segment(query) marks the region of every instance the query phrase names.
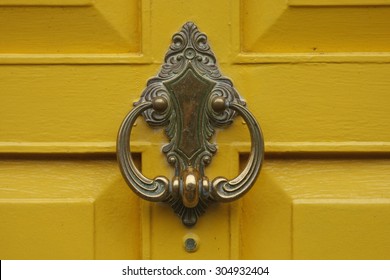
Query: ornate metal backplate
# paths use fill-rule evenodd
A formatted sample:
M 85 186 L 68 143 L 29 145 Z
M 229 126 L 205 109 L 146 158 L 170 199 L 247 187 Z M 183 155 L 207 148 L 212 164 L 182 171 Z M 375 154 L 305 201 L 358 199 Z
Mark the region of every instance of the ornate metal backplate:
M 194 23 L 188 21 L 176 35 L 175 33 L 161 69 L 157 76 L 149 80 L 140 100 L 134 104 L 134 108 L 125 118 L 118 133 L 117 148 L 117 157 L 122 174 L 131 189 L 142 198 L 151 201 L 164 201 L 170 204 L 186 226 L 192 226 L 197 222 L 197 218 L 204 212 L 208 204 L 212 201 L 228 202 L 239 198 L 251 188 L 260 171 L 264 152 L 263 137 L 259 126 L 252 114 L 247 110 L 244 102 L 233 86 L 232 82 L 221 74 L 216 64 L 216 59 L 208 44 L 206 35 L 200 32 Z M 213 156 L 217 150 L 216 144 L 210 141 L 216 129 L 229 126 L 237 114 L 241 115 L 247 124 L 251 135 L 252 144 L 250 157 L 246 167 L 240 175 L 231 180 L 221 177 L 217 177 L 211 182 L 205 174 L 205 167 L 210 164 Z M 130 153 L 130 135 L 131 129 L 137 117 L 142 114 L 151 127 L 164 127 L 169 143 L 163 147 L 162 151 L 166 154 L 167 160 L 174 168 L 175 176 L 170 180 L 163 176 L 159 176 L 153 179 L 146 178 L 137 169 L 132 161 Z

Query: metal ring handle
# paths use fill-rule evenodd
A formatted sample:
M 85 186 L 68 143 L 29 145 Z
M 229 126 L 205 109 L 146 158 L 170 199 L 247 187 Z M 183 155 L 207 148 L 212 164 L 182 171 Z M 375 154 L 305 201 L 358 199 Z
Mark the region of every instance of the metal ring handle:
M 264 156 L 264 141 L 261 129 L 253 115 L 242 105 L 235 103 L 229 104 L 229 108 L 234 109 L 244 119 L 248 126 L 250 132 L 251 142 L 251 152 L 246 166 L 242 173 L 233 179 L 229 180 L 223 177 L 218 177 L 213 180 L 211 186 L 211 195 L 214 200 L 224 202 L 229 202 L 237 199 L 244 195 L 253 185 L 260 171 Z
M 148 81 L 147 86 L 133 109 L 125 118 L 119 130 L 117 142 L 117 155 L 121 172 L 129 187 L 139 196 L 150 201 L 164 201 L 170 204 L 186 226 L 192 226 L 197 222 L 197 218 L 204 212 L 210 201 L 228 202 L 239 198 L 243 195 L 253 186 L 262 165 L 264 153 L 264 141 L 260 127 L 254 117 L 247 109 L 244 101 L 233 86 L 232 81 L 221 74 L 216 63 L 216 59 L 207 42 L 207 36 L 199 31 L 195 24 L 188 22 L 183 26 L 182 30 L 174 35 L 160 72 Z M 251 137 L 251 152 L 248 163 L 240 175 L 231 180 L 219 176 L 211 182 L 205 173 L 206 168 L 211 162 L 214 155 L 217 151 L 217 145 L 213 141 L 213 136 L 216 128 L 227 128 L 238 114 L 247 122 Z M 153 179 L 146 178 L 135 166 L 131 158 L 130 143 L 130 136 L 132 127 L 137 117 L 141 115 L 151 127 L 164 127 L 169 143 L 162 147 L 162 151 L 166 156 L 168 162 L 174 169 L 174 175 L 170 182 L 165 176 L 159 176 Z
M 130 111 L 123 121 L 119 130 L 117 140 L 117 158 L 121 172 L 129 187 L 139 196 L 147 200 L 156 202 L 165 200 L 169 193 L 169 180 L 163 176 L 159 176 L 153 179 L 146 178 L 136 167 L 131 157 L 130 140 L 131 131 L 134 123 L 139 115 L 146 110 L 152 108 L 152 102 L 147 102 L 140 104 Z

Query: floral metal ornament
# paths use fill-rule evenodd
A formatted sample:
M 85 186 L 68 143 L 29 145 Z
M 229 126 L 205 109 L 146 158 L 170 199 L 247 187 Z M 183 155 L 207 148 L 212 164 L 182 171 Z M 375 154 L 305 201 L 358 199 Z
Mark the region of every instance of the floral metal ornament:
M 216 64 L 216 59 L 207 41 L 207 36 L 199 31 L 196 25 L 191 22 L 187 22 L 178 33 L 174 34 L 163 64 L 157 76 L 150 79 L 138 102 L 125 118 L 119 130 L 117 142 L 117 156 L 121 172 L 129 187 L 139 196 L 149 201 L 159 202 L 163 201 L 169 203 L 173 209 L 181 218 L 184 225 L 192 226 L 196 223 L 199 216 L 204 213 L 209 203 L 213 201 L 226 202 L 236 200 L 246 193 L 253 185 L 260 171 L 264 153 L 264 147 L 263 138 L 260 127 L 254 117 L 246 108 L 246 104 L 234 88 L 232 82 L 221 74 Z M 241 116 L 247 124 L 251 135 L 251 153 L 246 167 L 236 178 L 229 180 L 223 177 L 218 177 L 211 181 L 205 174 L 205 167 L 211 163 L 213 155 L 217 152 L 217 146 L 211 140 L 216 128 L 224 128 L 229 126 L 237 115 Z M 170 180 L 164 176 L 159 176 L 153 179 L 147 178 L 135 167 L 130 154 L 130 134 L 133 125 L 138 115 L 142 115 L 148 124 L 153 127 L 165 127 L 165 132 L 170 142 L 161 149 L 166 155 L 168 163 L 174 167 L 174 177 Z

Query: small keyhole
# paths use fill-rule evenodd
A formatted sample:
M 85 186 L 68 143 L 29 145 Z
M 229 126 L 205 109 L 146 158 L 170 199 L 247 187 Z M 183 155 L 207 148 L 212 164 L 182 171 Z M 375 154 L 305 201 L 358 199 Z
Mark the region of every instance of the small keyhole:
M 191 238 L 187 238 L 184 243 L 185 250 L 188 252 L 195 252 L 197 248 L 197 243 L 195 239 Z

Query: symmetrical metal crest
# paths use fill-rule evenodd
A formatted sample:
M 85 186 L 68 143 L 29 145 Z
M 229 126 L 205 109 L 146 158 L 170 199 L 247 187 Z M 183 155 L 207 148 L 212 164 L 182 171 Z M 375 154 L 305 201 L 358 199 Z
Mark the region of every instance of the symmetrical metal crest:
M 165 201 L 169 203 L 177 214 L 181 216 L 183 223 L 188 226 L 194 225 L 199 217 L 205 210 L 209 201 L 231 201 L 240 197 L 250 189 L 259 173 L 263 159 L 264 149 L 263 139 L 260 128 L 252 114 L 247 110 L 243 101 L 228 78 L 222 76 L 216 64 L 216 59 L 208 44 L 206 35 L 200 32 L 194 23 L 188 21 L 178 33 L 174 34 L 170 47 L 165 57 L 165 61 L 156 77 L 150 79 L 139 101 L 135 103 L 135 107 L 125 118 L 118 133 L 117 154 L 121 171 L 130 188 L 143 198 L 152 201 Z M 211 182 L 205 174 L 205 167 L 209 164 L 217 150 L 216 146 L 211 140 L 216 128 L 226 127 L 231 124 L 237 113 L 241 115 L 248 125 L 251 136 L 252 146 L 250 158 L 246 167 L 240 175 L 231 181 L 219 176 Z M 155 127 L 164 127 L 169 143 L 162 148 L 167 160 L 175 168 L 175 174 L 171 181 L 162 176 L 151 179 L 144 177 L 135 167 L 130 154 L 130 133 L 135 120 L 141 113 L 149 125 Z

